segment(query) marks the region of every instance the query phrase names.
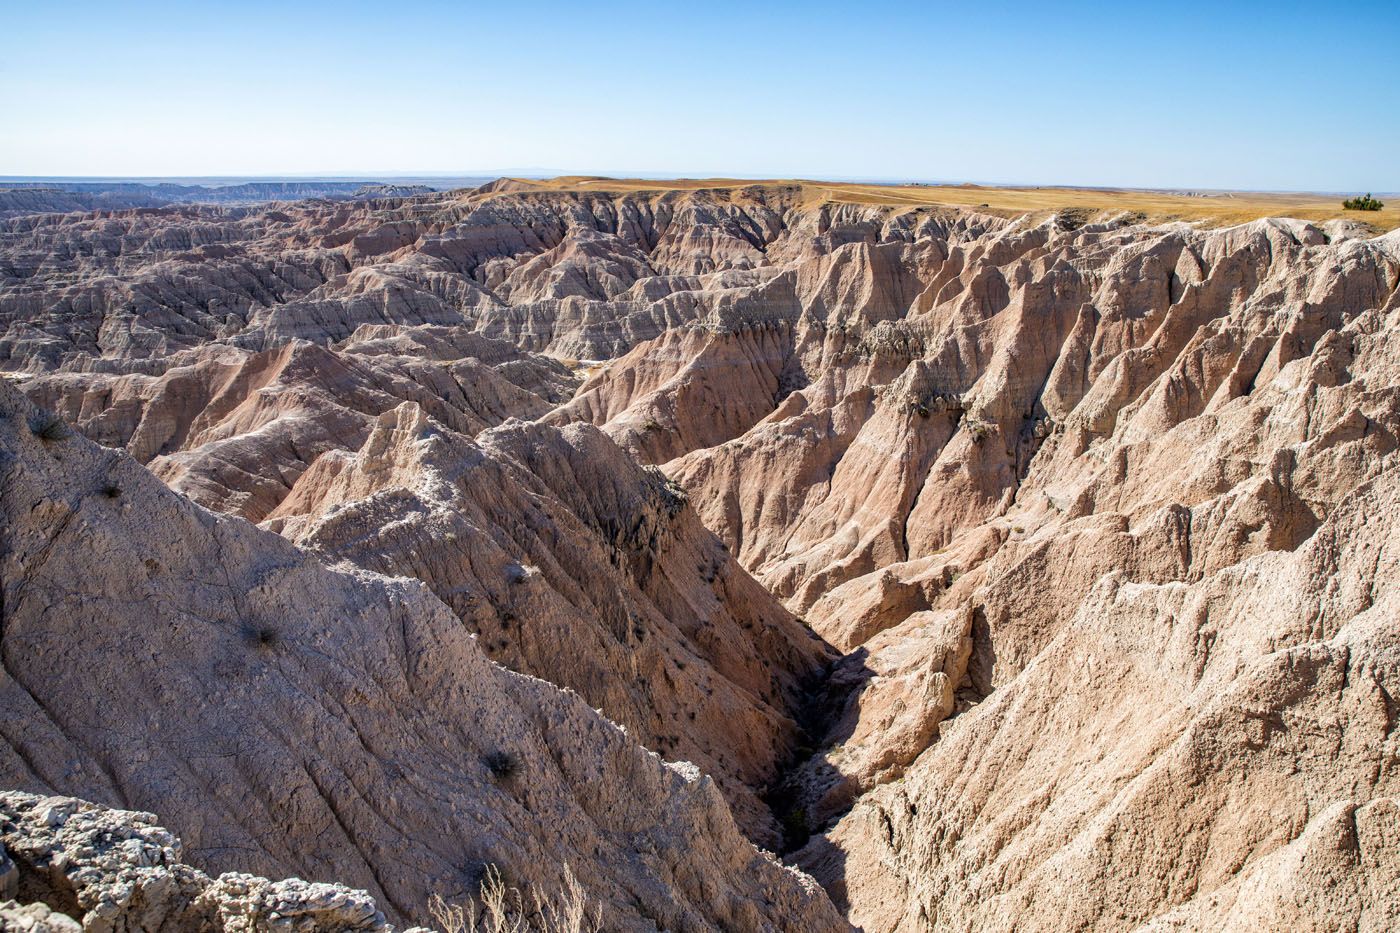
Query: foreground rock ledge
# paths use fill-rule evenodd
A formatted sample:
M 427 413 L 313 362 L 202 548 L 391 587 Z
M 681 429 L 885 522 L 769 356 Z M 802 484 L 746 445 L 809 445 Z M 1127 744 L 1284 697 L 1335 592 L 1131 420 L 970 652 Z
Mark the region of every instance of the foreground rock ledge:
M 111 809 L 73 798 L 0 791 L 0 896 L 0 929 L 32 931 L 198 930 L 221 931 L 285 930 L 300 933 L 339 933 L 343 931 L 394 932 L 369 893 L 337 885 L 292 879 L 276 881 L 241 873 L 226 873 L 215 879 L 184 862 L 181 840 L 157 824 L 154 814 Z

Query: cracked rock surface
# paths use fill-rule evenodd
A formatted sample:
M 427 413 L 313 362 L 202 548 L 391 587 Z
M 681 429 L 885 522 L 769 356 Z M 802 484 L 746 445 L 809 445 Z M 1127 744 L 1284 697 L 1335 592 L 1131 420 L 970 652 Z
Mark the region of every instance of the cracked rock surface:
M 0 839 L 13 865 L 5 882 L 11 903 L 0 907 L 0 921 L 5 929 L 39 931 L 156 931 L 163 930 L 316 933 L 343 931 L 393 933 L 375 902 L 367 893 L 337 885 L 293 880 L 276 881 L 232 872 L 215 879 L 183 862 L 181 842 L 147 813 L 111 809 L 73 798 L 41 796 L 10 791 L 0 793 Z

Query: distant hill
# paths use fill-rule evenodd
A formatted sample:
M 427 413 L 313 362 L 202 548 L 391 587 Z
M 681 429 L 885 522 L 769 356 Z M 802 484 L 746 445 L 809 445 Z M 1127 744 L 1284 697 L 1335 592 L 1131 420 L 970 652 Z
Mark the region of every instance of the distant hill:
M 445 179 L 442 185 L 354 180 L 252 181 L 228 184 L 179 184 L 170 182 L 100 181 L 87 182 L 39 181 L 0 182 L 0 216 L 29 213 L 124 209 L 182 204 L 204 204 L 242 206 L 278 201 L 290 201 L 318 198 L 342 200 L 416 196 L 455 187 L 460 180 L 470 182 L 476 179 Z

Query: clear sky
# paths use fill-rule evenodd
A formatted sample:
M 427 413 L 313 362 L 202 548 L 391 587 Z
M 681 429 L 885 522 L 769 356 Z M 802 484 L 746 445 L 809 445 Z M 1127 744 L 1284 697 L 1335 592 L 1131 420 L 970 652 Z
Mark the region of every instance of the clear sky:
M 518 171 L 938 180 L 1221 188 L 1400 191 L 1400 0 L 1364 2 L 976 2 L 709 3 L 411 2 L 88 2 L 0 0 L 0 175 L 254 175 Z

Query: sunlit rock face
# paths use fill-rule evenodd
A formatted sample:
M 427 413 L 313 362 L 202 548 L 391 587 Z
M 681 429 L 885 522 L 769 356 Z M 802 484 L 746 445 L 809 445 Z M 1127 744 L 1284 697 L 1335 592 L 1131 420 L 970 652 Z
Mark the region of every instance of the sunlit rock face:
M 340 574 L 407 577 L 478 654 L 570 690 L 628 731 L 620 743 L 696 764 L 727 828 L 795 859 L 864 930 L 1230 928 L 1394 925 L 1400 901 L 1393 700 L 1397 684 L 1395 528 L 1400 232 L 1372 238 L 1353 225 L 1264 220 L 1230 228 L 833 202 L 800 185 L 626 193 L 540 191 L 503 181 L 473 192 L 342 204 L 21 216 L 0 223 L 0 363 L 25 395 L 207 509 L 261 523 L 265 542 Z M 791 872 L 756 882 L 792 891 L 777 899 L 830 925 L 833 916 Z M 42 788 L 123 803 L 86 783 Z M 263 874 L 306 874 L 296 862 L 256 866 Z

